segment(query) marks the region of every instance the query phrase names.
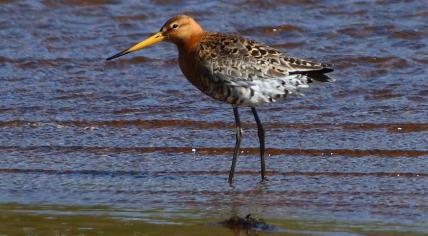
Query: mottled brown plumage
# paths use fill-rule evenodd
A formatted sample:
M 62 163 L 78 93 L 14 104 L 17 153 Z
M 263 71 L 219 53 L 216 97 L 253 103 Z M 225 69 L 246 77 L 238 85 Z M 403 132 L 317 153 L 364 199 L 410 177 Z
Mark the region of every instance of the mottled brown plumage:
M 192 52 L 190 57 L 183 56 L 180 50 L 180 65 L 187 78 L 197 87 L 203 92 L 214 98 L 234 105 L 243 106 L 255 106 L 260 104 L 272 102 L 289 94 L 297 92 L 298 88 L 305 87 L 314 80 L 323 81 L 323 82 L 332 80 L 322 74 L 332 71 L 331 67 L 325 64 L 308 61 L 289 56 L 269 46 L 234 35 L 218 33 L 205 32 L 200 39 L 199 44 L 196 48 L 196 52 Z M 189 73 L 184 64 L 190 64 L 191 68 Z
M 161 41 L 173 42 L 177 46 L 179 53 L 179 65 L 186 78 L 202 92 L 215 99 L 228 103 L 233 106 L 237 130 L 236 137 L 237 141 L 235 147 L 232 165 L 229 175 L 229 183 L 232 183 L 235 167 L 240 145 L 241 133 L 238 106 L 247 106 L 251 108 L 257 123 L 260 143 L 261 171 L 262 179 L 265 179 L 264 148 L 264 131 L 256 111 L 255 106 L 266 103 L 271 103 L 290 94 L 299 93 L 299 89 L 307 87 L 311 83 L 316 81 L 323 82 L 333 81 L 325 74 L 334 71 L 330 65 L 314 62 L 293 57 L 267 45 L 243 38 L 237 35 L 220 33 L 205 32 L 199 24 L 191 17 L 184 15 L 179 15 L 168 20 L 162 27 L 159 32 L 142 42 L 109 58 L 109 60 L 143 48 Z

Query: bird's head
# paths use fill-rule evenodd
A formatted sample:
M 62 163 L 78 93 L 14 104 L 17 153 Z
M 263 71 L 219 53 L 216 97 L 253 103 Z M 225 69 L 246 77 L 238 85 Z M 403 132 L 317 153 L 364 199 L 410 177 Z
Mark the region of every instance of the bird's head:
M 203 32 L 203 30 L 199 24 L 195 20 L 189 16 L 185 15 L 179 15 L 170 19 L 161 27 L 160 31 L 139 43 L 106 59 L 110 60 L 124 55 L 133 52 L 140 50 L 144 48 L 162 41 L 165 41 L 174 43 L 180 48 L 192 47 L 196 43 L 198 42 Z

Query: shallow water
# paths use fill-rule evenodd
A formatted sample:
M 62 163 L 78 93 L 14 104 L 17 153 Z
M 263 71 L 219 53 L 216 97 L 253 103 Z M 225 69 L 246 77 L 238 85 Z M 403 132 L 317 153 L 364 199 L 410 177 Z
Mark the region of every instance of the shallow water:
M 423 233 L 428 231 L 428 125 L 427 121 L 428 1 L 245 1 L 197 3 L 193 1 L 0 1 L 0 203 L 4 227 L 0 227 L 0 233 L 58 232 L 56 226 L 45 219 L 57 214 L 63 222 L 71 222 L 74 215 L 78 222 L 93 222 L 92 226 L 73 225 L 103 230 L 108 223 L 119 229 L 130 222 L 140 225 L 127 233 L 143 232 L 150 225 L 152 233 L 162 235 L 164 228 L 156 226 L 177 222 L 196 229 L 172 228 L 179 234 L 199 233 L 211 228 L 204 223 L 221 221 L 233 214 L 245 215 L 251 212 L 282 228 L 278 233 L 313 234 Z M 237 32 L 247 37 L 273 45 L 295 56 L 334 63 L 336 71 L 331 74 L 336 79 L 335 83 L 306 90 L 304 97 L 294 97 L 257 109 L 266 129 L 268 181 L 260 184 L 257 133 L 253 117 L 247 109 L 241 109 L 241 118 L 244 124 L 243 149 L 237 168 L 236 185 L 232 188 L 226 183 L 234 142 L 234 121 L 231 107 L 214 101 L 196 90 L 184 78 L 177 66 L 177 52 L 173 45 L 161 44 L 107 63 L 105 58 L 141 40 L 159 29 L 167 18 L 183 12 L 194 16 L 209 31 Z M 12 224 L 20 218 L 25 225 Z M 26 224 L 30 225 L 31 231 L 22 231 Z M 80 218 L 82 210 L 88 218 Z

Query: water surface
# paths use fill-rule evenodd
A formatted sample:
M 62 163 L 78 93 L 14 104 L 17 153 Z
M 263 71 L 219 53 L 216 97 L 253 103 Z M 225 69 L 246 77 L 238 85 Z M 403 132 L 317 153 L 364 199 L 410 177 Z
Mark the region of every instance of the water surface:
M 233 231 L 209 224 L 235 215 L 255 214 L 280 228 L 278 234 L 409 234 L 422 234 L 428 231 L 428 125 L 427 121 L 428 7 L 427 1 L 235 1 L 231 2 L 160 1 L 55 1 L 0 1 L 0 198 L 2 223 L 0 234 L 62 232 L 72 235 L 87 228 L 107 232 L 107 225 L 121 231 L 125 225 L 135 224 L 127 233 L 149 232 L 162 235 L 167 228 L 183 235 L 210 231 L 211 227 L 233 234 Z M 107 63 L 105 58 L 140 41 L 159 29 L 166 19 L 180 12 L 194 16 L 207 30 L 239 33 L 244 36 L 273 45 L 294 56 L 334 63 L 336 83 L 305 90 L 305 96 L 294 97 L 257 109 L 266 129 L 268 181 L 260 184 L 257 130 L 250 111 L 241 108 L 241 117 L 244 127 L 243 148 L 237 169 L 235 187 L 228 187 L 227 177 L 234 145 L 234 121 L 231 107 L 214 101 L 201 93 L 185 80 L 177 65 L 177 52 L 173 45 L 161 44 Z M 71 232 L 59 227 L 56 220 L 49 221 L 49 216 L 69 224 Z

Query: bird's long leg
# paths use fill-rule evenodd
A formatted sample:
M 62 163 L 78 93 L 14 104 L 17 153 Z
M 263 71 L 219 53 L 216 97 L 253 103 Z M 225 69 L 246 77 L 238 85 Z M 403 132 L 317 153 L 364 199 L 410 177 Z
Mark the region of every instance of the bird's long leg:
M 251 109 L 258 127 L 258 134 L 260 145 L 260 152 L 261 170 L 261 175 L 262 181 L 265 180 L 266 180 L 265 173 L 265 132 L 257 113 L 257 112 L 254 106 Z
M 235 117 L 236 133 L 236 142 L 234 150 L 233 158 L 231 168 L 229 173 L 229 177 L 228 181 L 230 185 L 232 185 L 235 169 L 240 147 L 242 131 L 241 127 L 239 114 L 238 109 L 237 107 L 233 107 L 234 117 Z

